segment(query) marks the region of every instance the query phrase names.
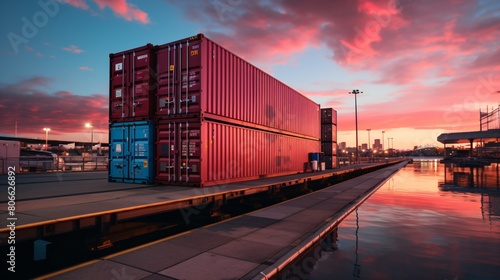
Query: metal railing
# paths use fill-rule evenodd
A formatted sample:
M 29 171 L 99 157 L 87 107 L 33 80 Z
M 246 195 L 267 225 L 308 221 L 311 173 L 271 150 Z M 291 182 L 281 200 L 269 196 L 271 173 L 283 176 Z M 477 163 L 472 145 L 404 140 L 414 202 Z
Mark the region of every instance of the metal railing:
M 395 158 L 381 157 L 360 157 L 362 156 L 358 157 L 358 163 L 375 163 L 388 162 Z M 337 157 L 338 165 L 341 166 L 356 164 L 355 159 L 356 158 L 350 157 L 343 157 L 339 156 Z
M 0 157 L 0 174 L 7 174 L 8 166 L 15 166 L 18 173 L 39 172 L 50 172 L 73 171 L 103 171 L 108 170 L 108 156 L 61 156 L 57 157 L 25 156 L 20 157 Z

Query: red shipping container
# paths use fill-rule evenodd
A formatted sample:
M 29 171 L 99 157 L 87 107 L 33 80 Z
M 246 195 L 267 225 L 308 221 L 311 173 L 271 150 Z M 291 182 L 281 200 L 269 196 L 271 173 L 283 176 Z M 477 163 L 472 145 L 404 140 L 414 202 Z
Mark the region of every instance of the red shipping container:
M 202 187 L 273 176 L 299 173 L 303 171 L 304 163 L 308 162 L 308 152 L 320 150 L 320 141 L 264 131 L 223 123 L 197 119 L 170 119 L 168 120 L 160 120 L 157 125 L 157 171 L 156 182 L 164 184 L 177 184 Z
M 156 84 L 156 48 L 150 44 L 137 48 L 117 53 L 110 54 L 110 89 L 109 118 L 111 122 L 133 121 L 144 120 L 152 120 L 154 116 Z
M 321 123 L 324 124 L 337 124 L 337 111 L 332 108 L 322 108 L 321 111 Z
M 321 124 L 321 141 L 324 142 L 337 142 L 337 126 L 334 124 Z
M 318 139 L 320 135 L 320 113 L 319 105 L 281 82 L 200 34 L 199 35 L 159 46 L 157 53 L 158 65 L 157 69 L 158 77 L 157 104 L 156 116 L 161 119 L 188 117 L 201 117 L 214 120 L 233 123 L 265 130 L 276 130 L 282 133 L 293 135 L 304 135 Z

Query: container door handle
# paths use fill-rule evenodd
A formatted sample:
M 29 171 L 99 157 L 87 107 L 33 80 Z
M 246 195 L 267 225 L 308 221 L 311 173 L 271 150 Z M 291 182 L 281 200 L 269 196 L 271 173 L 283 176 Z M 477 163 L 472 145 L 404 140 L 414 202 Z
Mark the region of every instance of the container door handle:
M 181 113 L 182 109 L 181 110 L 182 88 L 182 43 L 180 43 L 179 46 L 179 80 L 178 93 L 179 91 L 178 98 L 179 102 L 178 113 Z
M 167 93 L 168 101 L 166 102 L 167 110 L 167 114 L 170 115 L 170 99 L 171 101 L 170 94 L 171 87 L 170 80 L 171 71 L 170 67 L 171 63 L 170 58 L 170 44 L 168 47 L 167 65 L 168 65 L 167 85 L 167 89 L 168 89 Z M 169 181 L 170 179 L 170 174 L 169 176 Z
M 177 68 L 181 68 L 179 67 L 181 66 L 177 67 L 176 63 L 176 59 L 177 47 L 178 46 L 174 45 L 173 58 L 173 63 L 174 67 L 173 72 L 173 80 L 172 95 L 173 105 L 173 114 L 175 114 L 176 110 L 175 94 L 176 86 L 176 80 L 175 82 Z
M 189 45 L 189 41 L 187 41 L 186 44 L 186 84 L 185 99 L 185 103 L 186 109 L 185 107 L 186 113 L 187 116 L 188 112 L 188 99 L 189 81 Z
M 122 118 L 126 117 L 125 116 L 124 111 L 124 97 L 126 93 L 125 92 L 125 58 L 125 54 L 123 54 L 122 59 L 122 83 L 121 88 L 123 92 L 122 91 L 121 98 L 122 99 L 121 102 Z
M 134 50 L 133 54 L 132 69 L 132 101 L 133 107 L 132 106 L 133 113 L 132 111 L 132 116 L 135 117 L 135 77 L 135 64 L 136 54 Z
M 189 122 L 186 121 L 186 184 L 189 180 L 189 145 Z

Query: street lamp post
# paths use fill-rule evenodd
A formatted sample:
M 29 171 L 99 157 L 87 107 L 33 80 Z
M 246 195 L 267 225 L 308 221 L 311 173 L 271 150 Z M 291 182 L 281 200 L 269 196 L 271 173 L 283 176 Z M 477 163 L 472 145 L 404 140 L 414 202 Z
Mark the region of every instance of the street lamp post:
M 45 149 L 47 152 L 48 148 L 48 132 L 52 129 L 48 128 L 43 128 L 43 129 L 45 132 Z
M 85 124 L 85 128 L 86 127 L 91 129 L 91 142 L 90 153 L 92 153 L 93 143 L 93 127 L 90 123 L 86 123 L 88 124 Z
M 357 109 L 357 96 L 359 93 L 363 93 L 364 92 L 360 92 L 358 89 L 354 89 L 351 93 L 350 91 L 349 94 L 354 94 L 355 100 L 355 117 L 356 135 L 356 147 L 355 162 L 358 163 L 358 155 L 359 151 L 358 140 L 358 126 Z
M 382 131 L 383 136 L 382 137 L 382 153 L 384 153 L 384 137 L 385 131 Z
M 370 133 L 371 129 L 367 129 L 368 133 L 368 146 L 369 156 L 371 159 L 371 146 Z
M 388 148 L 390 151 L 391 147 L 391 140 L 394 138 L 388 138 Z M 391 152 L 390 154 L 392 154 Z

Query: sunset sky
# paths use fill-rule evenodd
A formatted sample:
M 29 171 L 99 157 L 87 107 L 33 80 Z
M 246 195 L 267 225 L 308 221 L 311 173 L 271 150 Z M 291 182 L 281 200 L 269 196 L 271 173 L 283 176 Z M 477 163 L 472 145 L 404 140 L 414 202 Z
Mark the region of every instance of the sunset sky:
M 500 1 L 446 0 L 439 1 L 427 0 L 316 0 L 310 1 L 288 0 L 271 1 L 215 0 L 208 1 L 156 0 L 145 1 L 115 0 L 52 0 L 24 1 L 6 0 L 1 2 L 0 85 L 0 135 L 14 135 L 16 123 L 19 137 L 45 137 L 44 127 L 51 127 L 50 139 L 89 141 L 89 129 L 84 126 L 88 121 L 94 125 L 94 141 L 107 142 L 108 108 L 109 54 L 151 43 L 157 45 L 201 33 L 307 96 L 324 107 L 332 107 L 338 111 L 338 141 L 355 146 L 354 96 L 347 93 L 355 88 L 364 92 L 358 96 L 359 143 L 367 143 L 367 129 L 371 129 L 371 140 L 381 137 L 384 130 L 386 148 L 388 137 L 393 138 L 394 148 L 407 150 L 420 145 L 437 144 L 436 137 L 443 132 L 479 130 L 479 111 L 499 107 L 500 100 Z

